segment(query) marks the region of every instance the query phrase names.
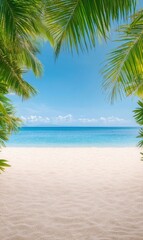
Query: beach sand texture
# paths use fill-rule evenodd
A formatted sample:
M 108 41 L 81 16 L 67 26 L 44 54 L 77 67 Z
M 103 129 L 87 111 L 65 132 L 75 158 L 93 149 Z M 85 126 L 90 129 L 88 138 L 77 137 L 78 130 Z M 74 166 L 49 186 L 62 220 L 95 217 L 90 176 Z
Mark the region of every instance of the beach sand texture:
M 143 163 L 140 159 L 139 150 L 136 148 L 36 148 L 7 148 L 2 151 L 1 156 L 10 160 L 11 168 L 7 169 L 5 173 L 0 175 L 0 240 L 143 240 Z

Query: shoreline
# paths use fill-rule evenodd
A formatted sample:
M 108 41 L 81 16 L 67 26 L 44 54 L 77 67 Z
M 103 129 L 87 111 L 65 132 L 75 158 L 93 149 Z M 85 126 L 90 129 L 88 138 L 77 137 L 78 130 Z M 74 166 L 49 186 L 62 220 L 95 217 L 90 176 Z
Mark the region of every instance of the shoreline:
M 81 148 L 82 150 L 83 148 L 88 149 L 88 148 L 91 149 L 89 148 L 96 149 L 119 149 L 123 148 L 124 149 L 131 148 L 141 150 L 141 148 L 137 146 L 108 146 L 110 147 L 106 146 L 61 146 L 57 145 L 59 146 L 6 146 L 2 148 L 3 149 L 1 150 L 10 148 L 21 149 L 28 148 L 28 149 L 30 148 L 41 149 L 39 148 L 44 149 L 49 149 L 49 148 L 53 149 L 58 148 L 56 149 L 60 148 L 58 149 L 64 148 L 62 149 L 66 148 L 65 149 L 69 148 L 69 149 L 71 148 L 72 149 L 76 148 L 75 149 Z

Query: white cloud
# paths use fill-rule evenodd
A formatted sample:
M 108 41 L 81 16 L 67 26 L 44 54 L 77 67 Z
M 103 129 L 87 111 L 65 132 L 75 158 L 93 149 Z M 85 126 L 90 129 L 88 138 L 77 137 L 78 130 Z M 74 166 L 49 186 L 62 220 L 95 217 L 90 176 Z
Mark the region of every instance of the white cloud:
M 97 123 L 98 121 L 98 119 L 92 118 L 79 118 L 79 120 L 78 118 L 79 122 L 84 123 Z
M 32 115 L 27 117 L 21 116 L 21 118 L 26 125 L 31 124 L 29 125 L 35 124 L 33 125 L 38 124 L 36 125 L 41 124 L 46 124 L 50 122 L 50 119 L 47 117 L 38 116 L 34 115 Z
M 33 124 L 33 126 L 44 125 L 50 125 L 48 124 L 52 125 L 52 124 L 54 125 L 70 123 L 73 121 L 73 116 L 70 114 L 64 116 L 60 115 L 56 117 L 50 118 L 46 116 L 35 115 L 31 115 L 26 117 L 25 116 L 21 116 L 22 121 L 23 119 L 24 124 L 28 126 L 28 125 L 32 126 Z
M 21 116 L 21 118 L 26 126 L 37 126 L 58 125 L 76 125 L 98 126 L 112 126 L 126 125 L 129 123 L 125 119 L 114 116 L 104 117 L 102 116 L 98 118 L 88 118 L 84 117 L 76 119 L 77 118 L 72 118 L 74 117 L 70 114 L 68 114 L 63 116 L 61 115 L 54 117 L 48 118 L 50 117 L 38 115 L 32 115 L 25 117 L 26 116 Z
M 127 121 L 125 119 L 113 116 L 109 117 L 100 117 L 100 119 L 98 119 L 102 122 L 107 123 L 124 123 Z
M 73 116 L 70 114 L 63 116 L 60 115 L 54 118 L 53 120 L 56 122 L 72 122 L 73 120 Z
M 109 125 L 114 124 L 122 124 L 127 122 L 125 119 L 113 116 L 105 117 L 101 116 L 103 117 L 97 118 L 79 118 L 78 121 L 84 124 L 99 124 L 97 125 L 102 124 L 100 125 L 104 124 L 105 126 L 105 124 Z

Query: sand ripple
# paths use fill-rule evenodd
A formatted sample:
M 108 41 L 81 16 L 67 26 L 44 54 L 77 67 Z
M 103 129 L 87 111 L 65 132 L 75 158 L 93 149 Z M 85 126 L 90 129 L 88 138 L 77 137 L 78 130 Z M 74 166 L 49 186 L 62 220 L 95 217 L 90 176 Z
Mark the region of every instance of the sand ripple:
M 3 151 L 2 155 L 11 161 L 12 167 L 0 176 L 0 240 L 143 240 L 143 163 L 140 159 L 139 152 L 136 148 L 121 148 L 117 149 L 101 148 L 46 148 L 18 148 L 10 148 Z

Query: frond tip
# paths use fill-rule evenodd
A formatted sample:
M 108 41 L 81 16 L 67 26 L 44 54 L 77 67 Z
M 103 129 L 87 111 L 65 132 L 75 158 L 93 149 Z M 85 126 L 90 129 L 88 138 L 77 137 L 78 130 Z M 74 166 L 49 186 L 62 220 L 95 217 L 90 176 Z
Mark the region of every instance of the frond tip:
M 0 159 L 0 174 L 3 170 L 4 172 L 6 167 L 10 167 L 10 166 L 7 162 L 9 161 L 2 159 Z

